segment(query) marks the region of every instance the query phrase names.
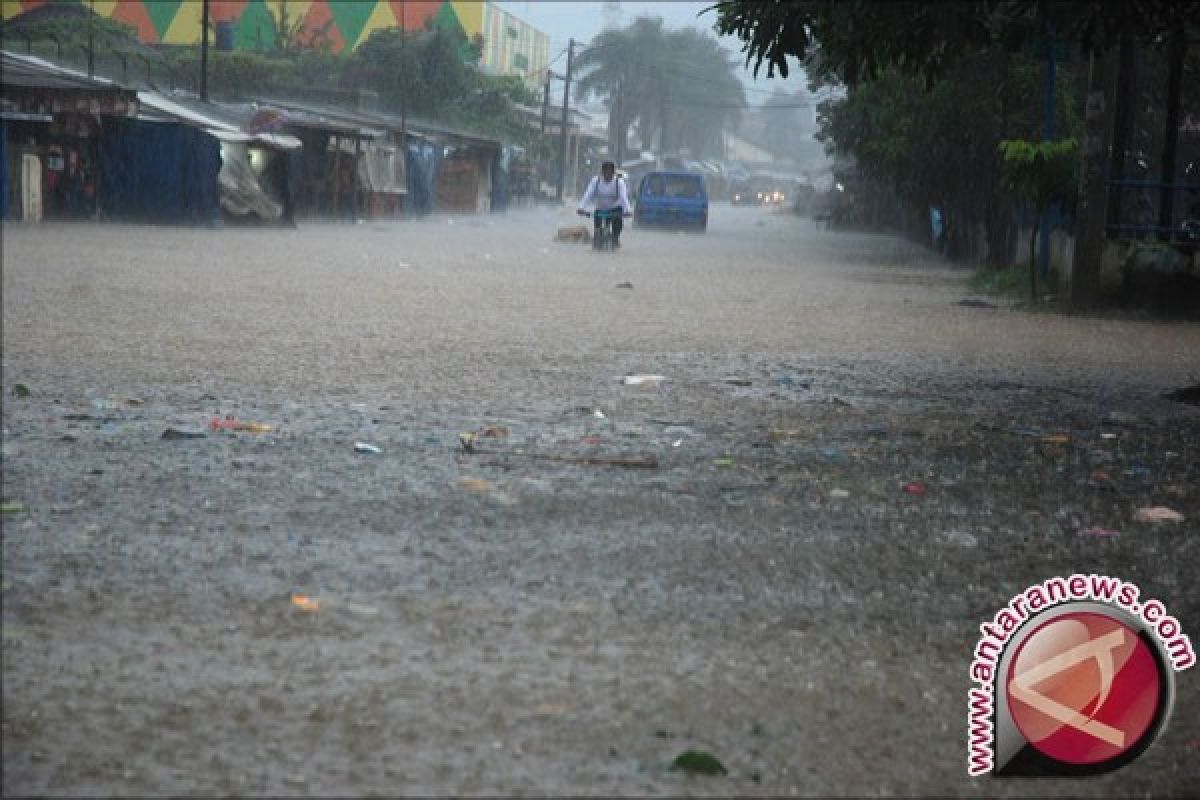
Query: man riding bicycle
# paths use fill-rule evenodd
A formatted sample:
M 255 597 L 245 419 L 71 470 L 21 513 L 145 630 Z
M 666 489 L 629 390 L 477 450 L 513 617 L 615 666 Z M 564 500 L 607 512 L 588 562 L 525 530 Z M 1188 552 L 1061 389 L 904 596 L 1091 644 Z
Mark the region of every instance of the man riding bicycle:
M 595 210 L 594 219 L 594 234 L 598 235 L 604 222 L 603 212 L 609 212 L 612 218 L 613 248 L 619 247 L 619 239 L 623 226 L 622 216 L 633 216 L 624 179 L 616 175 L 615 164 L 611 161 L 605 161 L 601 167 L 601 174 L 591 179 L 577 209 L 579 215 L 588 216 L 587 206 L 594 201 Z

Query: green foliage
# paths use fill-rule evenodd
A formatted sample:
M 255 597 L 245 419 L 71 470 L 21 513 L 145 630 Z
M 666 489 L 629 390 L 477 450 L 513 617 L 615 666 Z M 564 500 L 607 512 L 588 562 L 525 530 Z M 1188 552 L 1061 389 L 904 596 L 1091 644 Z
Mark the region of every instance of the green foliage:
M 1000 141 L 998 148 L 1003 158 L 1003 182 L 1012 193 L 1034 211 L 1034 219 L 1039 221 L 1053 203 L 1067 204 L 1073 200 L 1077 184 L 1076 171 L 1077 142 L 1073 137 L 1064 140 L 1034 142 L 1020 139 Z M 1030 235 L 1030 298 L 1036 298 L 1037 292 L 1035 263 L 1036 235 Z
M 301 38 L 306 32 L 304 24 L 304 15 L 291 8 L 285 1 L 275 9 L 267 8 L 267 12 L 272 18 L 275 34 L 274 48 L 285 51 L 302 49 Z
M 1018 296 L 1029 281 L 1029 265 L 1025 264 L 1001 269 L 986 267 L 977 270 L 968 281 L 968 286 L 972 292 L 996 296 Z
M 743 41 L 747 64 L 753 62 L 756 75 L 765 63 L 770 76 L 776 71 L 787 77 L 789 56 L 804 61 L 819 48 L 827 72 L 850 85 L 872 80 L 890 68 L 931 81 L 952 75 L 958 63 L 999 46 L 1013 53 L 1037 38 L 1046 26 L 1060 38 L 1090 51 L 1110 46 L 1125 31 L 1144 41 L 1152 41 L 1175 30 L 1200 24 L 1200 14 L 1196 4 L 1143 0 L 1076 2 L 1040 2 L 1036 0 L 976 0 L 972 2 L 932 3 L 909 0 L 799 0 L 782 4 L 772 0 L 723 0 L 714 6 L 718 13 L 717 31 L 735 35 Z
M 939 207 L 945 212 L 948 254 L 955 258 L 967 253 L 969 233 L 982 226 L 987 238 L 989 260 L 994 265 L 1006 262 L 1011 246 L 1008 233 L 1018 207 L 1036 202 L 1023 182 L 1032 172 L 1018 180 L 1014 165 L 1006 165 L 1000 142 L 1036 139 L 1044 127 L 1042 103 L 1045 67 L 1035 31 L 1014 24 L 1002 34 L 994 23 L 978 27 L 969 3 L 919 7 L 897 4 L 913 14 L 904 38 L 910 34 L 940 56 L 919 57 L 898 40 L 880 52 L 868 53 L 847 32 L 857 29 L 865 39 L 882 34 L 879 18 L 823 19 L 819 30 L 824 39 L 809 41 L 805 54 L 813 88 L 849 85 L 844 95 L 819 105 L 820 134 L 830 151 L 853 156 L 863 176 L 893 190 L 901 202 L 911 208 Z M 1072 138 L 1081 135 L 1079 103 L 1087 65 L 1068 59 L 1057 68 L 1055 129 Z M 1055 157 L 1051 182 L 1039 188 L 1049 199 L 1072 207 L 1074 182 L 1068 157 Z M 849 3 L 847 7 L 861 11 L 869 5 L 894 25 L 893 10 L 877 9 L 870 3 Z M 1020 48 L 1007 38 L 1033 37 L 1028 45 Z M 828 10 L 823 4 L 799 4 L 825 14 Z M 952 34 L 949 40 L 938 46 L 939 37 Z
M 1055 203 L 1072 204 L 1077 187 L 1076 166 L 1078 145 L 1074 137 L 1062 140 L 1034 142 L 1022 139 L 1003 140 L 998 144 L 1003 162 L 1004 184 L 1020 199 L 1029 204 L 1039 215 Z
M 1032 57 L 995 50 L 965 59 L 959 66 L 954 80 L 938 80 L 929 86 L 920 78 L 895 69 L 884 70 L 876 79 L 852 86 L 843 97 L 823 102 L 818 109 L 819 135 L 831 151 L 854 156 L 861 175 L 890 187 L 904 204 L 917 208 L 936 206 L 945 210 L 951 237 L 977 224 L 994 229 L 1002 228 L 1017 197 L 1006 193 L 999 142 L 1015 135 L 1033 136 L 1041 127 L 1037 105 L 1028 98 L 1037 97 L 1041 79 L 1040 66 Z M 1067 112 L 1063 102 L 1058 123 L 1069 130 L 1078 120 Z
M 369 88 L 376 91 L 387 106 L 417 117 L 440 118 L 454 105 L 479 85 L 474 73 L 463 60 L 460 50 L 466 39 L 462 35 L 437 29 L 416 33 L 393 29 L 375 30 L 370 36 L 349 58 L 342 79 L 343 86 Z
M 289 59 L 245 51 L 222 52 L 210 50 L 208 65 L 208 82 L 210 93 L 231 97 L 238 97 L 257 92 L 268 92 L 288 82 L 293 66 Z M 170 52 L 168 59 L 169 68 L 179 81 L 193 89 L 198 88 L 201 56 L 197 49 L 188 48 Z
M 14 48 L 27 37 L 31 43 L 38 43 L 38 52 L 57 52 L 57 47 L 46 48 L 47 44 L 57 41 L 65 54 L 76 54 L 86 49 L 90 36 L 98 56 L 148 51 L 146 47 L 139 42 L 135 28 L 117 21 L 95 15 L 89 22 L 89 13 L 81 8 L 79 13 L 55 17 L 32 23 L 22 21 L 21 17 L 16 17 L 4 24 L 5 47 Z
M 284 91 L 296 93 L 308 88 L 327 89 L 361 88 L 376 91 L 386 112 L 437 122 L 532 148 L 538 135 L 516 115 L 512 104 L 538 105 L 542 97 L 516 76 L 495 77 L 483 74 L 476 68 L 484 45 L 481 37 L 468 38 L 452 13 L 440 15 L 426 30 L 403 32 L 398 28 L 377 30 L 353 53 L 334 54 L 323 31 L 302 28 L 303 16 L 283 5 L 263 8 L 265 34 L 261 52 L 241 49 L 228 52 L 208 50 L 208 86 L 213 96 L 233 98 Z M 200 47 L 150 47 L 138 42 L 135 29 L 96 15 L 91 21 L 98 56 L 131 53 L 156 63 L 149 71 L 156 84 L 169 84 L 198 91 L 200 85 Z M 18 32 L 28 32 L 40 54 L 55 56 L 57 49 L 48 37 L 52 34 L 61 40 L 64 57 L 78 58 L 87 41 L 89 23 L 87 10 L 82 9 L 35 24 L 10 24 L 4 30 L 16 42 Z
M 610 139 L 614 150 L 624 153 L 630 128 L 634 125 L 644 146 L 658 149 L 665 125 L 664 149 L 669 153 L 687 147 L 697 156 L 714 155 L 722 151 L 722 131 L 736 126 L 746 99 L 732 58 L 712 36 L 692 29 L 664 30 L 661 18 L 642 17 L 623 29 L 607 30 L 597 36 L 577 57 L 580 79 L 577 90 L 582 94 L 594 93 L 606 97 L 610 108 Z
M 333 87 L 338 85 L 347 59 L 345 55 L 334 53 L 327 49 L 302 48 L 293 50 L 286 55 L 290 68 L 287 78 L 298 87 Z
M 444 110 L 441 120 L 470 131 L 495 136 L 503 140 L 529 148 L 542 136 L 527 125 L 513 110 L 513 103 L 528 105 L 540 102 L 540 97 L 517 76 L 500 77 L 477 75 L 479 85 L 474 88 L 457 103 Z
M 469 42 L 459 28 L 448 30 L 433 25 L 428 31 L 415 32 L 396 29 L 377 30 L 345 61 L 341 76 L 342 86 L 368 88 L 377 92 L 385 108 L 393 113 L 404 113 L 411 117 L 438 122 L 481 134 L 495 136 L 511 143 L 529 145 L 535 133 L 514 111 L 513 104 L 538 104 L 541 98 L 517 76 L 496 77 L 483 74 L 475 67 L 481 51 L 479 42 Z

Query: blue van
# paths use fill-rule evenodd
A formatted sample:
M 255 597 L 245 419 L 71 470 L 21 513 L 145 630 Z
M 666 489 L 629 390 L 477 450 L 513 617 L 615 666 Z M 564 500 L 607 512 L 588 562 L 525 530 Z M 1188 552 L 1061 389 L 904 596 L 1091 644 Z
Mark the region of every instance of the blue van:
M 707 225 L 709 205 L 703 176 L 697 173 L 656 171 L 646 174 L 639 183 L 634 200 L 634 224 L 641 227 L 659 226 L 704 231 Z

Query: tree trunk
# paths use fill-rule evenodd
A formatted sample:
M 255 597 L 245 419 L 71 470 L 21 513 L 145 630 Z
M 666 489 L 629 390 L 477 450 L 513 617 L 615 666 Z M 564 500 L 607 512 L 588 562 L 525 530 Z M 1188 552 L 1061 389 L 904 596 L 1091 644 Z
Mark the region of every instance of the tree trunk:
M 1036 245 L 1039 228 L 1038 221 L 1043 217 L 1043 209 L 1039 209 L 1034 219 L 1034 223 L 1031 228 L 1030 239 L 1030 254 L 1029 259 L 1031 300 L 1032 304 L 1037 302 L 1037 266 Z
M 1114 104 L 1107 101 L 1112 93 L 1116 60 L 1109 52 L 1100 51 L 1091 53 L 1085 111 L 1085 135 L 1081 152 L 1079 206 L 1076 225 L 1076 243 L 1071 275 L 1070 304 L 1077 310 L 1094 309 L 1100 300 L 1100 272 L 1106 237 L 1106 201 L 1105 164 L 1108 155 Z

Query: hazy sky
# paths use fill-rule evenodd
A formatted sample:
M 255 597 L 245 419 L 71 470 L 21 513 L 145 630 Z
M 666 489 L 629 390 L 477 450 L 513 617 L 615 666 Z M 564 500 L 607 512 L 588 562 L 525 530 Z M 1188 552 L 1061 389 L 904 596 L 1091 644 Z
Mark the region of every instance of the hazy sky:
M 586 43 L 609 24 L 622 28 L 641 16 L 660 16 L 667 28 L 695 27 L 716 35 L 712 28 L 716 21 L 716 12 L 700 13 L 715 4 L 715 0 L 700 2 L 645 2 L 629 0 L 614 2 L 563 0 L 498 0 L 497 5 L 548 34 L 550 38 L 550 58 L 556 71 L 561 72 L 565 67 L 565 56 L 554 61 L 566 47 L 570 38 Z M 777 87 L 793 92 L 805 85 L 802 73 L 792 72 L 787 80 L 760 77 L 757 81 L 747 70 L 742 77 L 747 90 L 747 101 L 752 104 L 761 103 Z M 722 37 L 721 41 L 741 62 L 745 59 L 741 52 L 741 42 L 734 37 Z
M 627 25 L 640 16 L 661 16 L 667 27 L 676 28 L 688 26 L 710 30 L 715 21 L 714 12 L 697 16 L 713 2 L 602 2 L 598 1 L 580 2 L 569 0 L 503 0 L 495 4 L 549 34 L 552 55 L 564 48 L 570 38 L 585 42 L 601 31 L 610 22 L 619 27 Z

